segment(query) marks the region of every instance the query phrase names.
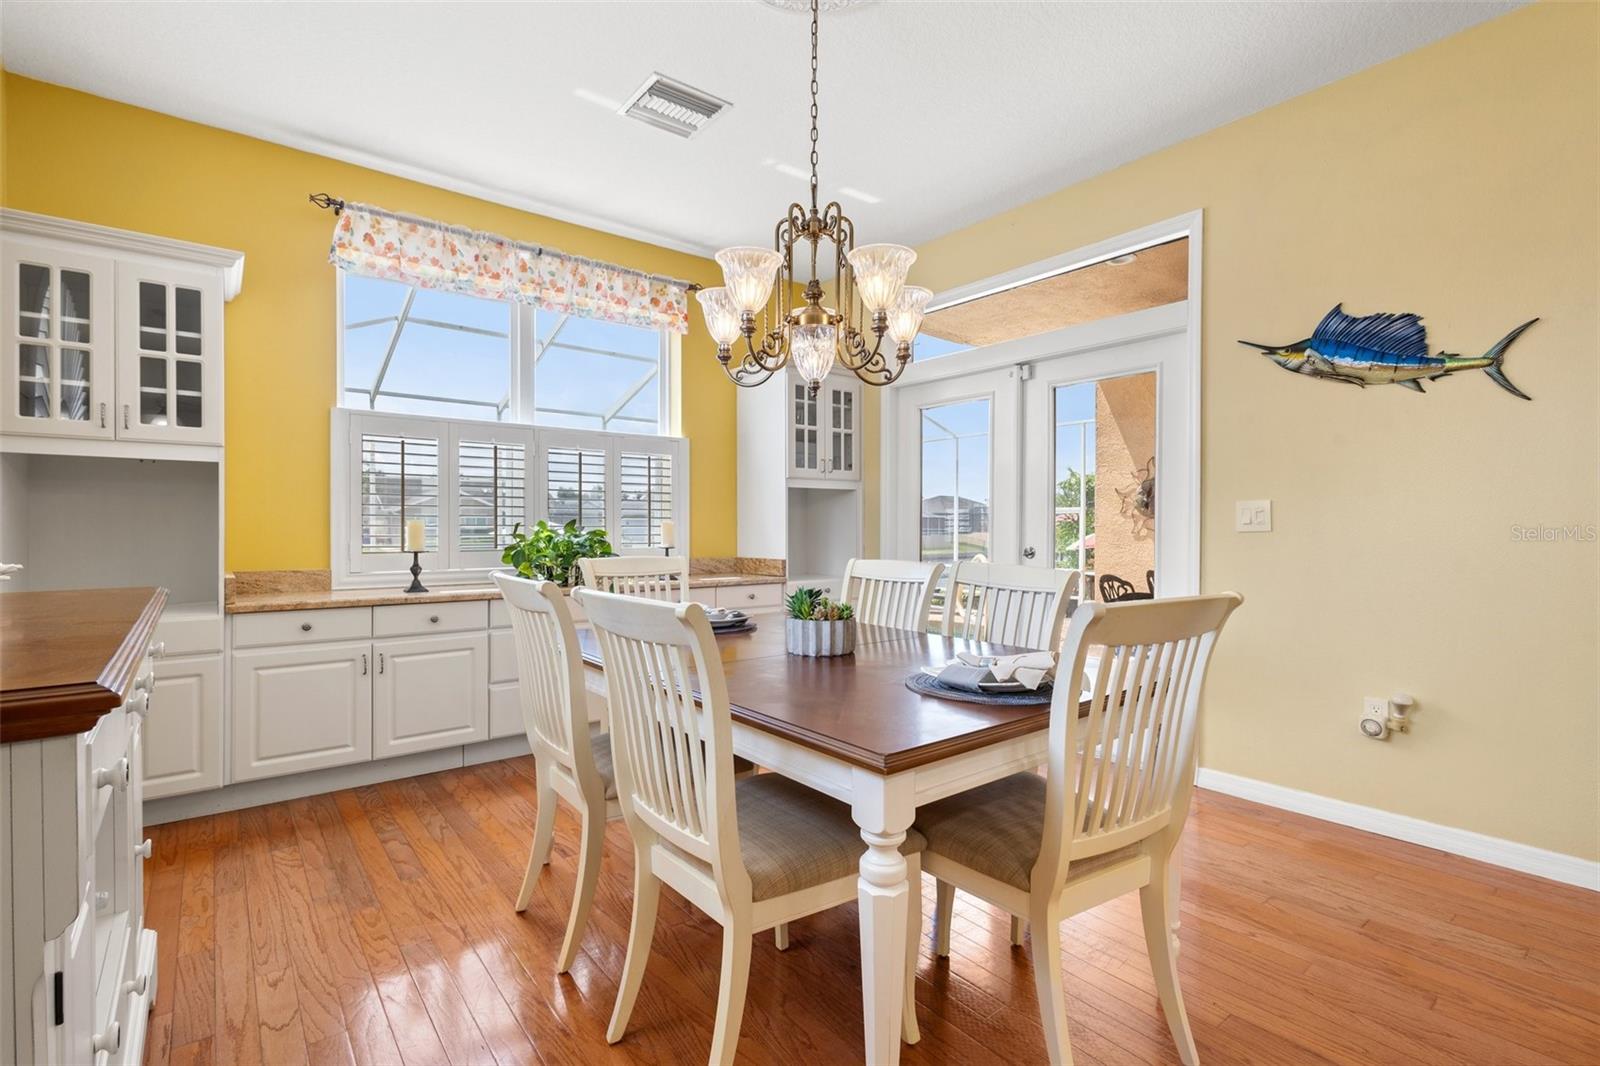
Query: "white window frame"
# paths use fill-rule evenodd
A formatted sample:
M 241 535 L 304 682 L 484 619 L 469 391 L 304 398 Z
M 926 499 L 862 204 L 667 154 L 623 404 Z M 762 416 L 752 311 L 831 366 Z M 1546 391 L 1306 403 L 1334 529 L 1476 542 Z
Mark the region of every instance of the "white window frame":
M 541 343 L 536 334 L 536 310 L 531 304 L 515 303 L 511 305 L 509 344 L 511 365 L 508 388 L 494 419 L 482 420 L 502 424 L 535 425 L 536 401 L 534 382 L 536 365 L 557 334 Z M 672 417 L 671 400 L 681 353 L 681 337 L 673 331 L 658 330 L 660 343 L 657 376 L 659 381 L 657 419 L 660 437 L 678 433 L 678 426 Z M 344 375 L 345 349 L 345 298 L 346 270 L 335 269 L 336 305 L 336 345 L 335 390 L 336 404 L 343 408 L 346 391 Z M 481 401 L 453 399 L 440 396 L 439 401 L 481 406 Z M 458 416 L 420 416 L 450 418 L 457 421 L 476 421 Z M 613 409 L 612 416 L 631 399 L 631 394 Z M 346 407 L 352 411 L 363 413 L 382 413 L 356 407 Z M 591 432 L 617 433 L 622 431 L 602 428 Z M 593 417 L 589 412 L 578 412 L 578 417 Z M 603 418 L 605 413 L 593 413 Z
M 403 587 L 409 580 L 410 553 L 362 553 L 356 531 L 360 513 L 360 439 L 363 433 L 405 434 L 435 437 L 439 442 L 439 550 L 421 554 L 424 585 L 484 584 L 491 572 L 505 569 L 498 551 L 464 551 L 457 548 L 459 502 L 458 453 L 461 439 L 519 443 L 525 447 L 527 526 L 547 516 L 547 457 L 551 447 L 579 446 L 606 453 L 606 529 L 613 538 L 613 550 L 622 555 L 657 555 L 662 548 L 626 547 L 617 542 L 621 507 L 620 457 L 623 452 L 661 454 L 673 458 L 673 490 L 670 516 L 677 526 L 677 551 L 685 551 L 691 542 L 689 441 L 685 438 L 650 434 L 629 434 L 385 412 L 336 407 L 331 412 L 330 522 L 332 583 L 335 588 Z

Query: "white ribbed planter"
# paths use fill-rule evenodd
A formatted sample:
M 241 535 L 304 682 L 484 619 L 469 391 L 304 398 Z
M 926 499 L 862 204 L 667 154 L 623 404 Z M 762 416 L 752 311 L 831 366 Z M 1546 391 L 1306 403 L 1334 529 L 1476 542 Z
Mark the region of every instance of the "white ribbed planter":
M 845 655 L 853 652 L 856 638 L 856 622 L 854 618 L 834 621 L 803 620 L 790 617 L 785 619 L 787 650 L 789 654 L 810 657 L 827 657 Z

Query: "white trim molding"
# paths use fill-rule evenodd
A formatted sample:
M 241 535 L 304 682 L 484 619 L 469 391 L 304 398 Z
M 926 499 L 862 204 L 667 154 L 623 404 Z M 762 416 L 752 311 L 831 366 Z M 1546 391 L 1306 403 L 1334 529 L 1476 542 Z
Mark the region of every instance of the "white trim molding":
M 0 208 L 0 226 L 7 234 L 71 242 L 124 255 L 153 257 L 220 269 L 223 276 L 223 299 L 230 302 L 239 292 L 243 282 L 244 252 L 186 241 L 9 208 Z
M 1585 859 L 1471 831 L 1216 770 L 1200 767 L 1195 784 L 1205 789 L 1376 834 L 1593 891 L 1600 892 L 1600 862 Z

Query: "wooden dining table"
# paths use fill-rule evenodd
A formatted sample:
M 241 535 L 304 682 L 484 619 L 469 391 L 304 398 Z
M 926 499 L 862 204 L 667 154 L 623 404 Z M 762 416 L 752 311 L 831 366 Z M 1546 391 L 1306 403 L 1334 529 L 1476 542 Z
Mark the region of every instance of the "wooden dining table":
M 716 637 L 731 705 L 735 753 L 848 804 L 867 848 L 860 860 L 858 889 L 866 1063 L 889 1066 L 899 1061 L 909 894 L 908 866 L 899 850 L 919 806 L 1045 762 L 1050 705 L 990 705 L 924 696 L 905 687 L 905 677 L 926 667 L 941 667 L 963 651 L 999 656 L 1029 650 L 898 629 L 858 625 L 855 653 L 830 659 L 786 655 L 782 618 L 758 619 L 756 631 Z M 603 669 L 598 642 L 589 627 L 579 628 L 584 665 L 594 673 Z

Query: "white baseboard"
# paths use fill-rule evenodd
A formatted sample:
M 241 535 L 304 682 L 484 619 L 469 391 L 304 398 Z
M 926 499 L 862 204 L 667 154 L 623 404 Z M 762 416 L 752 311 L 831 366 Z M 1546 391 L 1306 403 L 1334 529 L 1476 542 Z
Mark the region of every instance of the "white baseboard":
M 1594 861 L 1465 830 L 1212 769 L 1199 768 L 1195 781 L 1199 787 L 1285 810 L 1443 851 L 1505 868 L 1600 892 L 1600 862 Z

